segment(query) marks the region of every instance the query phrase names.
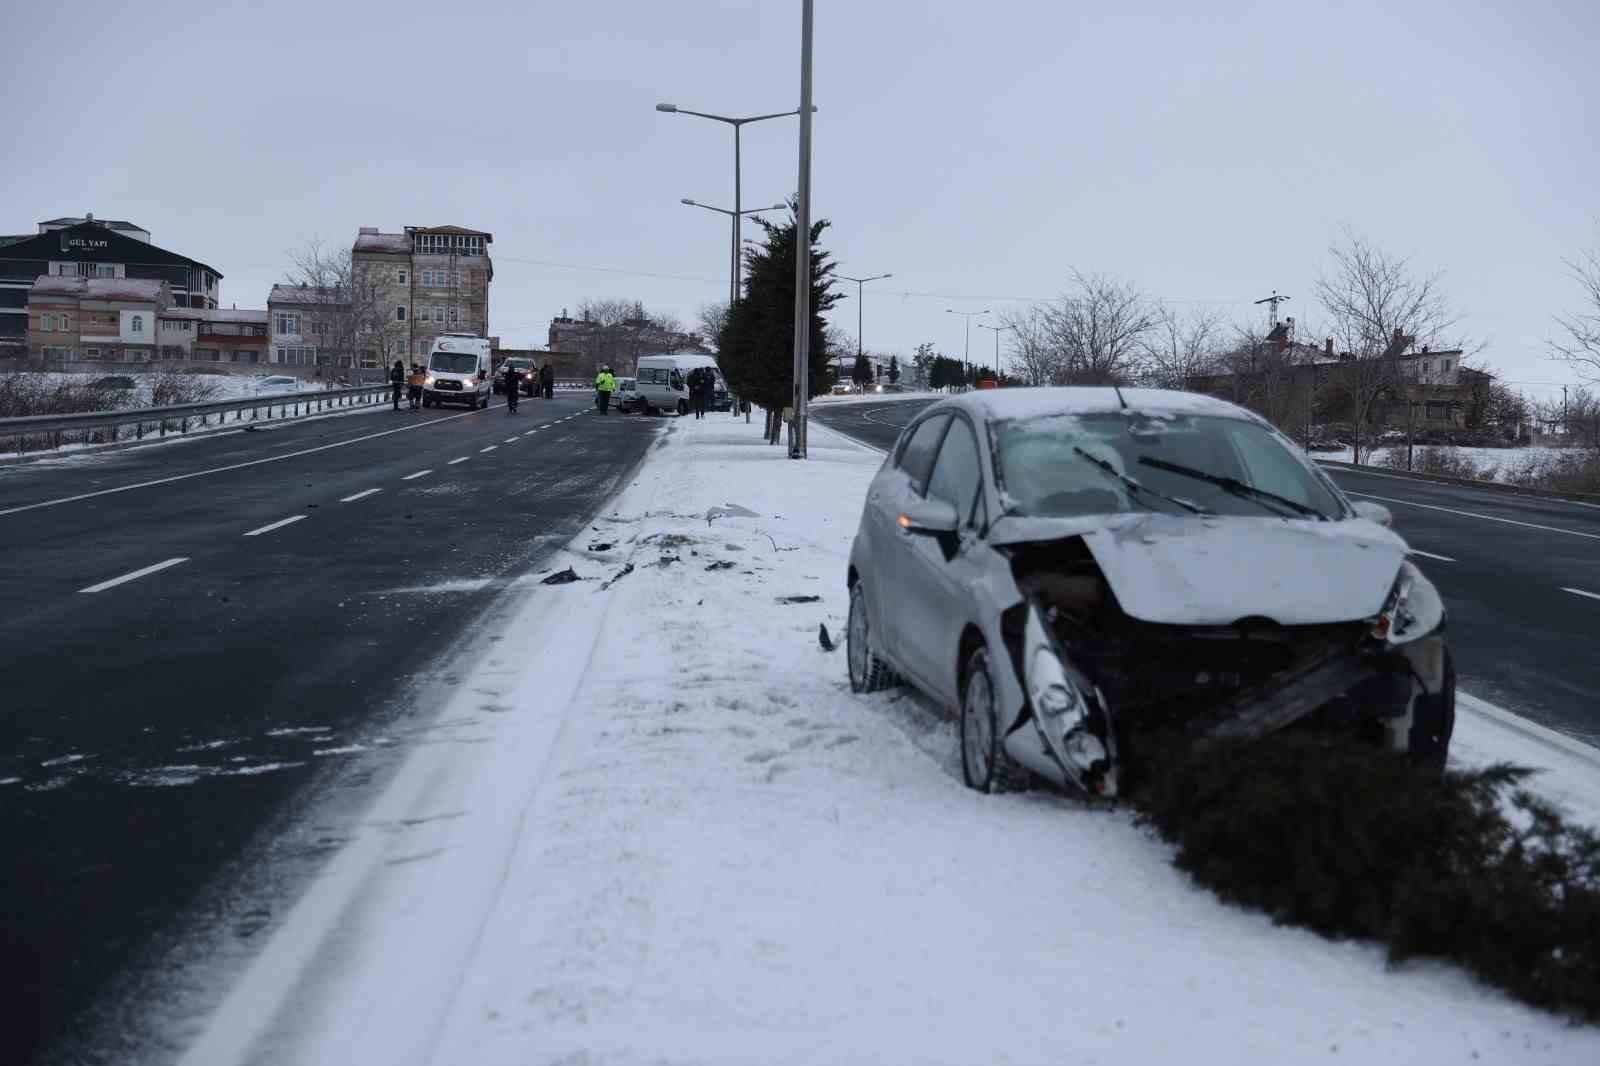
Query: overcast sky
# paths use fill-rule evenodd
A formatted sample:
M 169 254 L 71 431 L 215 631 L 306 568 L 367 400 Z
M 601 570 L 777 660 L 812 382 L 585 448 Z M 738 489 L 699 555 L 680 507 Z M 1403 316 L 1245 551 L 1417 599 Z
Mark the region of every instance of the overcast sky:
M 906 354 L 921 340 L 960 356 L 963 320 L 945 309 L 980 310 L 1059 293 L 1070 268 L 1115 274 L 1169 300 L 1213 303 L 1241 322 L 1262 314 L 1251 302 L 1276 289 L 1294 297 L 1283 309 L 1316 329 L 1311 286 L 1341 225 L 1438 272 L 1489 362 L 1512 382 L 1561 383 L 1571 376 L 1542 353 L 1552 314 L 1578 300 L 1560 262 L 1597 238 L 1597 82 L 1591 54 L 1600 22 L 1593 0 L 1562 2 L 1045 2 L 1041 0 L 816 0 L 814 213 L 834 223 L 824 240 L 844 274 L 895 274 L 867 288 L 866 347 Z M 543 344 L 548 318 L 589 298 L 630 297 L 691 322 L 699 305 L 726 297 L 728 230 L 725 218 L 679 204 L 683 197 L 732 206 L 732 135 L 725 125 L 655 112 L 658 100 L 722 114 L 753 114 L 797 107 L 800 0 L 617 0 L 352 4 L 277 0 L 272 3 L 23 5 L 4 16 L 14 47 L 0 77 L 13 114 L 0 232 L 28 232 L 41 219 L 88 211 L 148 227 L 156 243 L 219 268 L 225 304 L 260 308 L 290 249 L 313 237 L 347 243 L 361 226 L 461 224 L 493 232 L 492 330 L 507 342 Z M 778 120 L 745 129 L 744 203 L 779 202 L 796 187 L 796 121 Z M 833 320 L 855 332 L 854 284 Z M 972 354 L 993 358 L 993 335 L 973 329 Z

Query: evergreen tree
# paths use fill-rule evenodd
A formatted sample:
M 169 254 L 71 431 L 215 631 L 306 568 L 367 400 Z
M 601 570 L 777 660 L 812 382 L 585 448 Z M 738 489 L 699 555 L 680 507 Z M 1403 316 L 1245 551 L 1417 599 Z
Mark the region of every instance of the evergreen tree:
M 857 355 L 852 372 L 852 381 L 859 386 L 864 386 L 871 383 L 873 371 L 871 361 L 864 355 Z
M 729 311 L 719 339 L 719 362 L 731 391 L 768 410 L 767 436 L 775 443 L 781 429 L 777 414 L 792 403 L 796 247 L 797 227 L 793 215 L 782 224 L 755 219 L 765 232 L 765 245 L 745 251 L 744 292 Z M 840 297 L 831 292 L 832 257 L 816 243 L 830 223 L 821 219 L 811 225 L 811 292 L 808 397 L 825 391 L 830 379 L 824 315 Z
M 891 384 L 898 384 L 900 378 L 901 372 L 896 355 L 891 355 L 887 371 L 887 375 Z

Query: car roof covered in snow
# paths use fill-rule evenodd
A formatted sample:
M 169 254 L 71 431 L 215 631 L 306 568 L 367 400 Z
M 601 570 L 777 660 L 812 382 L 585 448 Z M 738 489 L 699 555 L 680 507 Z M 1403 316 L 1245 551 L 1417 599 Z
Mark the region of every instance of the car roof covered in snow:
M 952 406 L 967 409 L 977 416 L 990 421 L 1115 411 L 1127 409 L 1159 414 L 1205 415 L 1259 421 L 1257 416 L 1245 409 L 1220 399 L 1202 394 L 1172 390 L 1127 387 L 1119 390 L 1110 387 L 1036 387 L 977 390 L 952 398 L 937 406 Z

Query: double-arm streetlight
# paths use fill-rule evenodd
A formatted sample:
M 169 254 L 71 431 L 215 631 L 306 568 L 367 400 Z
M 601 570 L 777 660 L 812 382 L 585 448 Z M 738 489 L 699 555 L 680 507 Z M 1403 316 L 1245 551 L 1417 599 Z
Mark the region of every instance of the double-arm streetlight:
M 737 299 L 739 286 L 739 276 L 737 267 L 738 257 L 738 249 L 740 245 L 739 224 L 743 216 L 759 214 L 764 212 L 786 210 L 787 204 L 777 204 L 767 207 L 738 210 L 731 210 L 702 203 L 690 198 L 683 198 L 680 202 L 685 205 L 697 207 L 722 214 L 730 217 L 733 229 L 734 265 L 731 277 L 729 310 L 731 311 L 733 301 Z
M 858 285 L 858 354 L 857 358 L 858 362 L 863 354 L 863 331 L 862 327 L 863 319 L 863 286 L 868 282 L 892 277 L 891 272 L 880 275 L 863 278 L 858 278 L 837 274 L 833 275 L 841 280 L 853 282 Z
M 957 311 L 953 309 L 946 309 L 946 313 L 958 314 L 964 317 L 966 323 L 964 357 L 963 362 L 964 368 L 970 364 L 970 326 L 973 318 L 988 314 L 988 310 L 972 312 Z
M 993 326 L 986 323 L 980 323 L 980 328 L 990 329 L 995 335 L 995 380 L 998 387 L 1001 378 L 1000 359 L 1000 344 L 999 340 L 1001 332 L 1017 330 L 1014 325 Z
M 740 241 L 740 228 L 741 216 L 747 212 L 741 211 L 741 163 L 740 159 L 741 131 L 745 124 L 798 115 L 798 110 L 744 117 L 732 117 L 680 108 L 670 103 L 657 103 L 656 110 L 664 113 L 690 115 L 724 123 L 732 126 L 734 131 L 734 179 L 733 238 L 731 244 L 731 267 L 730 306 L 738 299 L 741 268 Z

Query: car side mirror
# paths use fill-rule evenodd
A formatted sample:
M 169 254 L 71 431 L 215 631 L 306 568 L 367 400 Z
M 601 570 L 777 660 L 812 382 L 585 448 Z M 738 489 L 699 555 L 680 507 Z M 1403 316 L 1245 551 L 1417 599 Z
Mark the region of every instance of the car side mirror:
M 1386 528 L 1391 528 L 1393 523 L 1393 516 L 1389 508 L 1377 502 L 1363 499 L 1354 501 L 1352 506 L 1358 516 L 1373 522 Z
M 959 516 L 954 506 L 941 499 L 925 499 L 912 504 L 898 517 L 898 523 L 902 529 L 909 533 L 928 535 L 946 535 L 955 533 L 959 527 Z

